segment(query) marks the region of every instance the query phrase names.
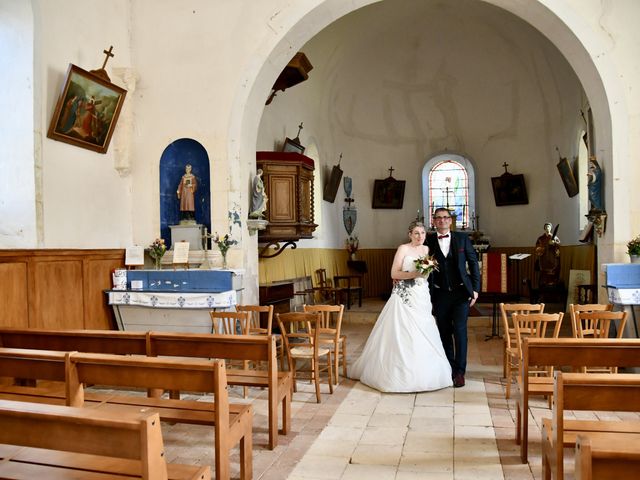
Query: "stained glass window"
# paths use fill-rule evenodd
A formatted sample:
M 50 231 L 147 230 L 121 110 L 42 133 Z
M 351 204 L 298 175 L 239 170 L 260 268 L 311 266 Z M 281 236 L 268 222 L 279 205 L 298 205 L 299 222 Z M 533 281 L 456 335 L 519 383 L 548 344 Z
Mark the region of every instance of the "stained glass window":
M 458 155 L 440 155 L 428 161 L 423 172 L 423 186 L 424 198 L 426 202 L 425 211 L 429 212 L 429 218 L 435 209 L 442 207 L 449 209 L 456 218 L 455 223 L 457 229 L 474 229 L 473 221 L 474 211 L 474 203 L 473 167 L 470 161 Z

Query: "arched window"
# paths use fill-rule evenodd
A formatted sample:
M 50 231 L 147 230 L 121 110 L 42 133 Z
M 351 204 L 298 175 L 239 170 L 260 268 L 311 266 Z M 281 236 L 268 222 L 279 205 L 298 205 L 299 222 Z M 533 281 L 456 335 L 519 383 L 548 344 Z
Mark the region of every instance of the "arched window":
M 448 208 L 456 218 L 456 229 L 475 229 L 475 174 L 472 162 L 468 159 L 456 154 L 440 154 L 427 161 L 422 171 L 423 199 L 423 208 L 429 218 L 424 220 L 431 222 L 431 217 L 434 210 L 441 207 Z

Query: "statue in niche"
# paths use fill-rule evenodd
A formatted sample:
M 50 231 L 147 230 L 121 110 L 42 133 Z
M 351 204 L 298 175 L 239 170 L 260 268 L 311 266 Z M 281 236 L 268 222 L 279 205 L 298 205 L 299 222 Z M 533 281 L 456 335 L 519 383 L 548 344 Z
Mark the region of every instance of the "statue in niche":
M 192 172 L 192 166 L 188 163 L 185 167 L 185 173 L 182 177 L 177 190 L 177 197 L 180 202 L 180 223 L 195 223 L 195 192 L 197 191 L 198 183 L 196 176 Z
M 262 179 L 263 169 L 258 169 L 254 178 L 252 186 L 252 198 L 249 218 L 254 219 L 263 219 L 268 199 L 265 191 L 265 187 Z
M 535 268 L 539 273 L 538 286 L 543 287 L 555 286 L 559 283 L 560 265 L 560 241 L 556 234 L 557 229 L 552 233 L 552 223 L 544 223 L 544 233 L 537 239 L 535 249 L 535 255 L 536 259 Z
M 601 211 L 603 210 L 602 195 L 602 171 L 595 157 L 591 155 L 588 162 L 588 194 L 591 205 L 591 209 Z

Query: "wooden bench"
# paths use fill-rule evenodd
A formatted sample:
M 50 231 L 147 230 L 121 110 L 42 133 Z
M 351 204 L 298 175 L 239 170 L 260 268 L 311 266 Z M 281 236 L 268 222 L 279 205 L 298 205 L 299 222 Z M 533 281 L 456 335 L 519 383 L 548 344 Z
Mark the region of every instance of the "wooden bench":
M 131 332 L 96 330 L 54 330 L 26 329 L 0 329 L 0 347 L 119 354 L 132 354 L 154 356 L 169 356 L 203 358 L 218 358 L 264 362 L 267 366 L 266 370 L 227 370 L 227 381 L 229 385 L 268 388 L 268 400 L 269 448 L 273 449 L 278 443 L 278 407 L 282 404 L 282 427 L 279 433 L 288 434 L 291 422 L 291 404 L 292 378 L 290 372 L 278 372 L 277 355 L 274 337 L 252 335 L 248 336 L 236 335 L 232 336 L 203 334 L 160 332 Z
M 27 387 L 4 387 L 0 397 L 11 400 L 58 404 L 63 402 L 68 406 L 78 407 L 87 404 L 98 410 L 142 409 L 158 413 L 162 421 L 213 426 L 216 479 L 230 479 L 230 449 L 239 444 L 240 450 L 240 469 L 241 479 L 248 480 L 252 478 L 252 406 L 229 404 L 224 360 L 165 359 L 136 356 L 18 349 L 0 348 L 0 370 L 4 375 L 19 378 L 59 381 L 66 382 L 64 399 L 55 391 L 49 393 Z M 194 392 L 213 392 L 214 402 L 152 398 L 117 393 L 105 394 L 85 391 L 84 384 L 126 388 L 179 390 Z
M 569 420 L 564 418 L 566 411 L 586 410 L 607 411 L 640 411 L 640 374 L 603 374 L 565 373 L 558 371 L 554 375 L 554 387 L 552 417 L 543 419 L 542 434 L 542 471 L 544 480 L 550 480 L 552 476 L 557 480 L 564 479 L 564 447 L 575 447 L 577 435 L 586 435 L 601 445 L 609 440 L 612 433 L 635 434 L 636 439 L 640 440 L 640 421 Z
M 523 340 L 522 351 L 521 367 L 518 377 L 516 397 L 516 443 L 520 444 L 521 461 L 526 464 L 528 457 L 528 419 L 529 399 L 533 396 L 549 396 L 553 394 L 553 379 L 549 377 L 531 377 L 526 373 L 530 370 L 529 366 L 542 366 L 569 367 L 576 369 L 586 366 L 604 366 L 635 367 L 640 366 L 640 339 L 617 339 L 531 338 Z
M 166 464 L 159 415 L 155 413 L 123 412 L 113 413 L 69 407 L 0 400 L 0 478 L 89 478 L 95 480 L 121 478 L 139 478 L 147 480 L 210 480 L 210 467 Z
M 633 434 L 604 434 L 602 438 L 593 438 L 588 435 L 577 435 L 575 451 L 575 468 L 574 479 L 579 480 L 595 480 L 605 478 L 612 478 L 618 480 L 636 480 L 640 471 L 640 436 Z

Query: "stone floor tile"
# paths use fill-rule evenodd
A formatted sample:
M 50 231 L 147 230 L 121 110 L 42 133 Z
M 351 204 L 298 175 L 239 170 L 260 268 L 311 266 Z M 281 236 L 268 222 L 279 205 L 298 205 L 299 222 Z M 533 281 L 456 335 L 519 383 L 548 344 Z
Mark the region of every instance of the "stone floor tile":
M 343 474 L 340 480 L 396 480 L 396 466 L 375 465 L 349 464 Z
M 429 472 L 444 473 L 453 472 L 453 457 L 441 454 L 440 452 L 404 452 L 400 460 L 398 471 Z
M 331 440 L 317 439 L 310 447 L 306 453 L 307 455 L 316 456 L 327 456 L 340 458 L 341 457 L 349 459 L 354 451 L 358 444 L 358 441 L 338 440 Z
M 393 445 L 403 446 L 408 429 L 407 427 L 367 427 L 362 436 L 359 443 L 361 445 Z
M 382 414 L 374 413 L 370 418 L 368 424 L 369 427 L 408 427 L 411 419 L 411 414 Z
M 342 475 L 348 464 L 348 458 L 342 457 L 323 456 L 307 454 L 302 458 L 293 471 L 291 475 L 312 479 L 325 479 L 332 480 L 339 479 Z
M 355 464 L 378 465 L 384 465 L 397 466 L 401 457 L 402 449 L 402 445 L 395 445 L 391 446 L 385 445 L 359 445 L 353 453 L 350 463 Z
M 396 475 L 395 480 L 453 480 L 454 476 L 453 471 L 447 472 L 428 472 L 428 475 L 425 475 L 425 472 L 415 471 L 407 471 L 399 470 Z

